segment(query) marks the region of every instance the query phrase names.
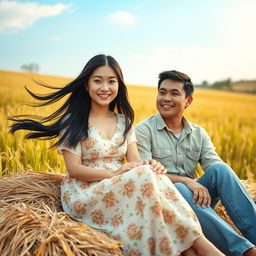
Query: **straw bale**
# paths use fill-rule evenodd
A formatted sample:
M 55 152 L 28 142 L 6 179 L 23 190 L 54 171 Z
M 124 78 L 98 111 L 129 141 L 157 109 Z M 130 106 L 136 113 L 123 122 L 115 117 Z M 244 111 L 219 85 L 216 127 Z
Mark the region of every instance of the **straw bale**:
M 235 231 L 241 235 L 242 235 L 241 233 L 236 227 L 230 217 L 225 208 L 222 204 L 223 203 L 219 203 L 217 207 L 215 209 L 216 213 L 224 220 L 229 224 L 230 224 Z M 252 182 L 248 182 L 247 180 L 242 180 L 243 185 L 244 185 L 252 197 L 255 203 L 256 203 L 256 183 Z
M 22 255 L 26 256 L 33 255 L 39 256 L 72 255 L 78 256 L 89 255 L 99 256 L 108 255 L 122 255 L 120 248 L 120 242 L 114 240 L 105 230 L 97 230 L 77 221 L 69 217 L 63 210 L 61 206 L 60 191 L 60 185 L 63 179 L 63 175 L 47 173 L 33 172 L 22 172 L 6 177 L 0 178 L 0 248 L 1 256 Z
M 255 203 L 256 203 L 256 182 L 254 183 L 255 182 L 251 182 L 247 180 L 242 180 L 242 182 L 245 187 L 248 191 L 252 197 Z
M 5 203 L 4 207 L 0 210 L 0 251 L 2 256 L 26 256 L 30 255 L 43 256 L 55 256 L 59 255 L 74 256 L 95 256 L 122 255 L 120 248 L 120 242 L 112 239 L 104 233 L 97 231 L 82 223 L 79 223 L 71 219 L 66 213 L 54 211 L 41 201 L 39 205 L 35 206 L 23 203 L 19 203 L 13 204 Z
M 60 185 L 63 179 L 63 175 L 48 173 L 44 173 L 28 171 L 29 172 L 23 172 L 17 173 L 11 176 L 5 177 L 0 178 L 0 189 L 1 187 L 0 196 L 0 208 L 1 210 L 3 201 L 7 203 L 17 203 L 24 202 L 24 203 L 36 205 L 38 202 L 43 201 L 51 208 L 60 211 L 62 210 L 60 196 Z
M 62 210 L 60 196 L 60 185 L 64 176 L 59 174 L 32 172 L 22 172 L 9 177 L 0 177 L 0 249 L 1 255 L 25 255 L 38 255 L 36 256 L 45 255 L 75 255 L 79 256 L 86 255 L 122 255 L 120 248 L 108 248 L 119 246 L 118 242 L 110 237 L 106 231 L 94 229 L 69 217 Z M 234 225 L 221 202 L 214 210 L 240 234 L 239 230 Z M 256 183 L 246 181 L 242 181 L 255 202 L 256 200 Z

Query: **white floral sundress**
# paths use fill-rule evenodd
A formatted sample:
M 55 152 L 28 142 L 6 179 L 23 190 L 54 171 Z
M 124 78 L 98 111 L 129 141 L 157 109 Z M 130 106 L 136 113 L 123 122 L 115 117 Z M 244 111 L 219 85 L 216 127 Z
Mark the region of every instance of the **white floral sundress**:
M 202 235 L 201 227 L 194 213 L 185 200 L 176 189 L 171 181 L 164 175 L 155 175 L 148 164 L 135 168 L 121 175 L 98 182 L 88 183 L 66 176 L 61 185 L 61 198 L 64 211 L 70 215 L 93 227 L 107 230 L 116 238 L 123 242 L 123 249 L 124 255 L 132 256 L 163 255 L 180 255 L 181 252 L 190 247 L 195 239 Z M 104 137 L 96 128 L 89 126 L 88 132 L 89 136 L 86 140 L 82 141 L 74 148 L 69 148 L 62 144 L 58 148 L 59 152 L 64 149 L 72 153 L 80 156 L 84 165 L 101 169 L 117 170 L 122 165 L 126 152 L 128 143 L 136 142 L 135 134 L 133 129 L 129 132 L 125 142 L 122 144 L 125 125 L 125 120 L 123 115 L 116 113 L 117 119 L 116 131 L 111 139 Z

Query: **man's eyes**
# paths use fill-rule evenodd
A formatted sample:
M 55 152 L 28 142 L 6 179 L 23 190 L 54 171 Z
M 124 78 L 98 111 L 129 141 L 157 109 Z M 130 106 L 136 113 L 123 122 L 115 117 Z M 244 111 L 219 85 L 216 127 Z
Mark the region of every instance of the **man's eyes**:
M 179 92 L 171 92 L 170 95 L 177 96 L 181 95 L 180 94 Z M 168 93 L 164 91 L 159 91 L 160 96 L 161 95 L 164 95 Z

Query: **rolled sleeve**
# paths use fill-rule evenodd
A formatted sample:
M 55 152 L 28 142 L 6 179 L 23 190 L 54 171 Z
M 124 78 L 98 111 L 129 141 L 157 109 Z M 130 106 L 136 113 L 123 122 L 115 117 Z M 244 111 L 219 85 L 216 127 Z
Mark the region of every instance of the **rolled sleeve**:
M 135 125 L 135 130 L 137 141 L 138 150 L 140 155 L 140 156 L 143 160 L 152 159 L 152 152 L 150 136 L 150 131 L 145 127 L 141 125 L 137 125 L 136 127 Z
M 202 136 L 203 136 L 201 153 L 200 157 L 199 162 L 203 170 L 205 171 L 213 164 L 218 162 L 222 162 L 222 160 L 218 155 L 215 150 L 215 148 L 212 142 L 210 137 L 205 130 L 206 129 L 202 129 Z

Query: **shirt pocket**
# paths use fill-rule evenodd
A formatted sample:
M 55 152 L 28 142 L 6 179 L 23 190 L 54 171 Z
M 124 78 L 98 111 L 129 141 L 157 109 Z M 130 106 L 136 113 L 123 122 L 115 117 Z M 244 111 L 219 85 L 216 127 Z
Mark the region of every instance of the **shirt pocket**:
M 187 152 L 188 161 L 189 160 L 190 160 L 198 162 L 200 157 L 200 152 L 194 151 L 190 152 Z
M 173 154 L 172 150 L 168 148 L 156 148 L 154 149 L 153 147 L 152 151 L 152 155 L 154 159 L 158 159 L 156 158 L 162 159 L 171 157 Z

